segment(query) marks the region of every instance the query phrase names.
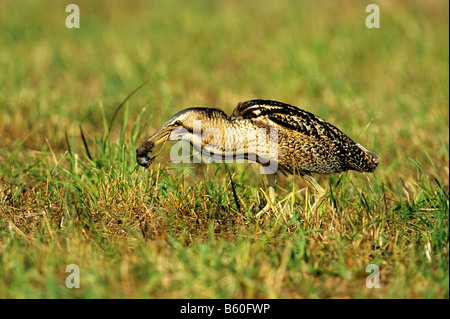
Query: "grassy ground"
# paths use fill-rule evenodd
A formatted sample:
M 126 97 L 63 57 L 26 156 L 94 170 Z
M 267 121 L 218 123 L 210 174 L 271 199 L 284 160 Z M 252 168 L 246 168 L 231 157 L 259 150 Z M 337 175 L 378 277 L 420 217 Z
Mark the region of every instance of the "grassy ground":
M 65 4 L 53 1 L 5 1 L 0 3 L 0 209 L 0 298 L 449 298 L 449 110 L 448 1 L 379 1 L 381 29 L 368 29 L 365 25 L 366 15 L 364 1 L 261 1 L 135 1 L 77 1 L 80 7 L 81 29 L 66 29 Z M 381 158 L 377 172 L 366 176 L 354 172 L 333 176 L 318 176 L 318 182 L 328 189 L 326 201 L 316 213 L 310 212 L 311 192 L 299 178 L 280 178 L 278 194 L 284 209 L 259 222 L 253 216 L 265 204 L 263 183 L 255 164 L 176 164 L 169 162 L 169 147 L 161 153 L 145 177 L 134 161 L 135 148 L 177 111 L 190 106 L 218 106 L 230 114 L 237 102 L 253 98 L 275 99 L 300 106 L 330 121 Z M 366 266 L 376 264 L 380 271 L 380 288 L 366 288 Z M 65 286 L 68 264 L 77 264 L 80 271 L 80 289 Z M 147 83 L 126 101 L 126 97 L 148 79 Z

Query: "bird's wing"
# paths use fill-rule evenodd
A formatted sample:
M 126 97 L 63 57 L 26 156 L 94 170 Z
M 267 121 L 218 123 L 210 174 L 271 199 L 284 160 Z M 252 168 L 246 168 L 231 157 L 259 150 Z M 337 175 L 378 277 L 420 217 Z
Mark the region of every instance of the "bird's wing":
M 277 128 L 287 135 L 301 135 L 308 137 L 307 140 L 315 140 L 320 145 L 328 144 L 332 148 L 327 149 L 334 154 L 336 160 L 342 164 L 342 170 L 349 169 L 366 172 L 373 172 L 377 165 L 379 157 L 358 144 L 336 127 L 311 113 L 291 105 L 276 101 L 266 100 L 251 100 L 238 104 L 231 117 L 240 117 L 250 120 L 256 125 L 262 127 L 273 127 Z
M 316 139 L 339 140 L 348 142 L 352 140 L 336 127 L 311 113 L 291 105 L 276 101 L 268 100 L 250 100 L 238 104 L 231 117 L 240 117 L 248 119 L 258 125 L 276 127 L 282 129 L 287 129 Z

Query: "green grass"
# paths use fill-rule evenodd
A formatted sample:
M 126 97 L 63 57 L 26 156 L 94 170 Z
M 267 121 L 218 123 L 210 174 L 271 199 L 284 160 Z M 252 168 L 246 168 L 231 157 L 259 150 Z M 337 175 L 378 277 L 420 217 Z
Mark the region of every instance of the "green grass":
M 134 2 L 80 1 L 81 29 L 66 29 L 64 3 L 23 1 L 0 3 L 0 59 L 0 298 L 449 298 L 449 111 L 448 3 L 442 1 L 380 2 L 381 29 L 366 29 L 364 1 L 325 2 L 271 1 L 191 1 L 184 3 L 173 1 Z M 170 144 L 153 163 L 145 176 L 135 161 L 135 148 L 177 111 L 190 106 L 217 106 L 230 114 L 237 102 L 253 98 L 275 99 L 302 107 L 330 121 L 382 159 L 376 172 L 367 176 L 355 172 L 318 177 L 318 182 L 328 189 L 325 202 L 316 213 L 309 210 L 314 194 L 300 178 L 278 178 L 278 199 L 285 199 L 282 210 L 259 221 L 254 216 L 265 203 L 265 183 L 256 164 L 174 164 L 169 161 Z M 65 268 L 71 263 L 80 266 L 80 288 L 67 289 Z M 380 288 L 368 289 L 365 284 L 368 264 L 376 264 L 380 270 Z

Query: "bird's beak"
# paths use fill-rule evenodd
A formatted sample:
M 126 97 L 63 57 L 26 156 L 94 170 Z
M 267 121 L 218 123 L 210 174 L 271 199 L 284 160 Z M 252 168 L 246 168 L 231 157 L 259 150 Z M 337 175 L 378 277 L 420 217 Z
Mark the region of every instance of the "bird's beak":
M 173 116 L 158 130 L 154 134 L 144 141 L 136 151 L 136 159 L 138 164 L 146 168 L 148 168 L 153 161 L 159 153 L 152 157 L 148 155 L 152 150 L 156 146 L 164 142 L 164 144 L 160 151 L 164 148 L 165 143 L 170 139 L 172 131 L 176 128 L 182 126 L 181 122 L 186 116 L 186 110 L 182 110 L 184 111 L 179 112 Z
M 158 154 L 152 157 L 149 156 L 149 153 L 151 153 L 153 148 L 157 145 L 167 141 L 173 128 L 171 127 L 163 127 L 159 130 L 149 138 L 144 141 L 136 150 L 136 160 L 139 165 L 144 167 L 147 169 L 151 164 Z

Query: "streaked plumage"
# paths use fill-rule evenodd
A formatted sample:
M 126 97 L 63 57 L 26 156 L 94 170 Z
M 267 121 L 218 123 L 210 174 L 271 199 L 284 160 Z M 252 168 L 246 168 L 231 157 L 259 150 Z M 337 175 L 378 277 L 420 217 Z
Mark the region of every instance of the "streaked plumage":
M 310 173 L 339 173 L 344 171 L 353 170 L 360 172 L 372 172 L 376 169 L 379 157 L 354 141 L 333 125 L 309 112 L 281 102 L 266 100 L 252 100 L 239 103 L 229 118 L 222 110 L 211 108 L 191 108 L 183 110 L 172 117 L 136 150 L 136 157 L 138 164 L 147 168 L 155 158 L 147 156 L 154 146 L 169 140 L 185 140 L 202 150 L 206 147 L 213 153 L 220 153 L 226 151 L 234 153 L 240 152 L 246 158 L 254 158 L 248 155 L 252 142 L 244 138 L 240 132 L 244 129 L 276 129 L 278 133 L 278 155 L 276 159 L 279 172 L 286 174 L 299 174 L 309 181 L 320 191 L 320 187 L 312 177 Z M 202 136 L 194 130 L 194 124 L 196 120 L 201 120 L 201 133 L 210 128 L 218 129 L 224 137 L 227 129 L 237 129 L 233 138 L 224 138 L 217 143 L 207 136 Z M 274 176 L 267 175 L 270 188 L 274 187 Z M 255 162 L 265 162 L 257 156 Z M 193 143 L 196 138 L 198 143 Z

